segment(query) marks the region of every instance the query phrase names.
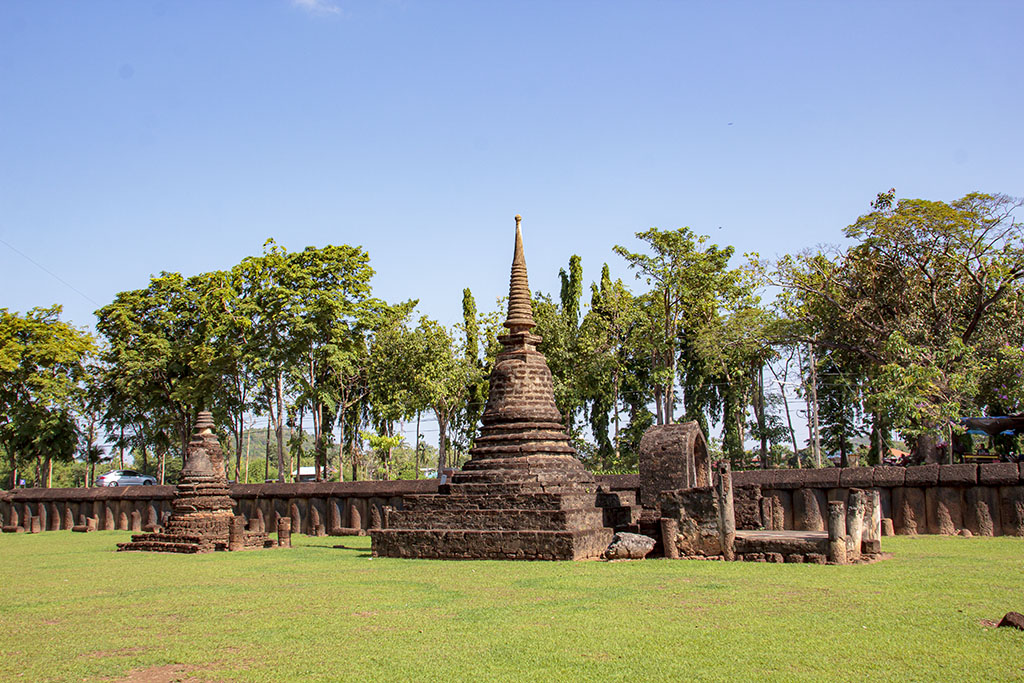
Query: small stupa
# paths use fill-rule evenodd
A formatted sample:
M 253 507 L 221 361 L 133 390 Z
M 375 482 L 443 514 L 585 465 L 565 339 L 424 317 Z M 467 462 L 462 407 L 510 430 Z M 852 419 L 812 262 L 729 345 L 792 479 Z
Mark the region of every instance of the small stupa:
M 211 413 L 199 412 L 192 438 L 186 450 L 186 460 L 172 503 L 172 513 L 165 528 L 159 532 L 133 535 L 131 542 L 118 544 L 118 551 L 142 551 L 196 553 L 228 549 L 232 521 L 234 517 L 232 500 L 224 472 L 223 453 L 213 429 L 214 425 Z M 247 548 L 259 548 L 272 546 L 265 533 L 245 530 L 242 545 Z
M 534 326 L 521 229 L 521 217 L 517 215 L 507 319 L 504 323 L 508 333 L 498 338 L 503 347 L 490 376 L 490 391 L 482 418 L 482 428 L 464 468 L 454 474 L 451 483 L 440 485 L 437 494 L 403 496 L 402 510 L 388 510 L 384 529 L 370 531 L 374 556 L 465 559 L 582 559 L 600 556 L 613 538 L 613 529 L 604 526 L 595 479 L 580 463 L 566 433 L 554 399 L 552 376 L 544 356 L 537 348 L 542 338 L 530 332 Z

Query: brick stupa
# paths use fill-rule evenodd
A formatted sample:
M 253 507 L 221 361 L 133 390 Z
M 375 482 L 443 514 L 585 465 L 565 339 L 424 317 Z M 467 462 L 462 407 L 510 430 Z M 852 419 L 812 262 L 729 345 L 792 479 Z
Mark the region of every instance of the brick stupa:
M 580 463 L 564 429 L 561 415 L 555 404 L 551 374 L 543 354 L 536 348 L 542 339 L 530 332 L 534 325 L 520 225 L 521 217 L 517 215 L 507 320 L 503 323 L 509 333 L 498 338 L 503 347 L 491 372 L 489 397 L 482 418 L 482 429 L 470 452 L 471 460 L 453 476 L 451 484 L 440 485 L 437 494 L 404 496 L 401 510 L 387 511 L 384 529 L 371 531 L 373 555 L 389 557 L 465 559 L 522 559 L 567 560 L 599 557 L 611 542 L 613 530 L 604 526 L 594 477 Z
M 172 503 L 172 513 L 163 531 L 133 535 L 131 542 L 118 544 L 118 551 L 142 551 L 196 553 L 228 549 L 231 523 L 234 517 L 232 500 L 224 473 L 223 453 L 213 429 L 214 424 L 210 412 L 199 412 L 193 436 L 186 450 L 187 457 Z M 272 543 L 263 532 L 243 531 L 245 548 L 271 547 Z

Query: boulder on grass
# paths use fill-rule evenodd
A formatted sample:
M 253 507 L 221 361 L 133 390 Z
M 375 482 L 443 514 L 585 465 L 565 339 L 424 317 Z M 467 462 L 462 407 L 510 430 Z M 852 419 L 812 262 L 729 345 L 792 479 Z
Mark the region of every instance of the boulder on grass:
M 1003 618 L 998 625 L 998 627 L 1012 627 L 1024 631 L 1024 615 L 1016 612 L 1008 612 Z
M 621 532 L 615 534 L 612 542 L 605 551 L 605 558 L 610 560 L 621 559 L 642 559 L 654 549 L 655 540 L 644 535 Z

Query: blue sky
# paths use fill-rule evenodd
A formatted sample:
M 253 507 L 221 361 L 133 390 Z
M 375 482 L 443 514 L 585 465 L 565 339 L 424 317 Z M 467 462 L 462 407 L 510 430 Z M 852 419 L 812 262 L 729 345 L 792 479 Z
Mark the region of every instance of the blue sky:
M 60 302 L 72 323 L 91 326 L 93 310 L 163 270 L 193 273 L 232 266 L 272 237 L 291 250 L 333 243 L 360 244 L 372 255 L 375 294 L 391 301 L 418 297 L 421 312 L 450 324 L 459 319 L 462 288 L 471 287 L 484 310 L 506 291 L 515 213 L 521 213 L 532 288 L 556 292 L 558 270 L 577 252 L 589 282 L 607 260 L 615 275 L 634 282 L 612 245 L 639 247 L 632 234 L 650 227 L 689 227 L 722 243 L 769 257 L 841 240 L 841 229 L 867 210 L 874 193 L 894 186 L 900 196 L 950 200 L 974 190 L 1024 195 L 1021 128 L 1024 4 L 1009 2 L 715 2 L 288 2 L 8 2 L 0 7 L 0 306 L 17 311 Z

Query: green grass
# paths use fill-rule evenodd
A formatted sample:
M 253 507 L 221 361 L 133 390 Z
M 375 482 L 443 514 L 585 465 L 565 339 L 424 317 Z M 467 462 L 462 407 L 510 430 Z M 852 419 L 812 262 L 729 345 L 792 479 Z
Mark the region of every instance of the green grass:
M 295 537 L 295 549 L 188 556 L 112 552 L 127 532 L 50 532 L 38 535 L 0 535 L 0 680 L 99 680 L 164 671 L 201 680 L 627 680 L 798 679 L 999 680 L 1024 679 L 1024 632 L 985 625 L 1011 610 L 1024 612 L 1024 538 L 888 537 L 882 547 L 896 556 L 878 564 L 846 567 L 678 561 L 543 563 L 410 561 L 369 558 L 369 539 Z

